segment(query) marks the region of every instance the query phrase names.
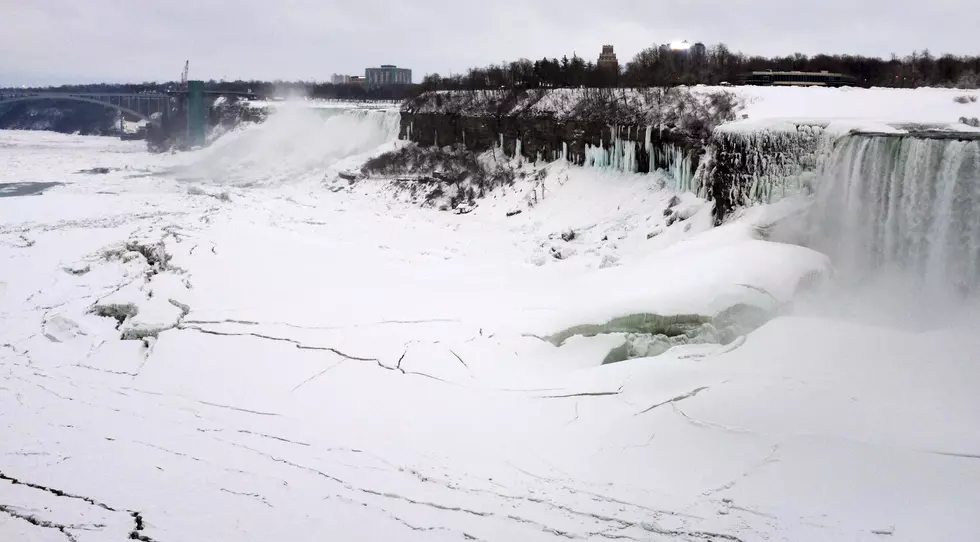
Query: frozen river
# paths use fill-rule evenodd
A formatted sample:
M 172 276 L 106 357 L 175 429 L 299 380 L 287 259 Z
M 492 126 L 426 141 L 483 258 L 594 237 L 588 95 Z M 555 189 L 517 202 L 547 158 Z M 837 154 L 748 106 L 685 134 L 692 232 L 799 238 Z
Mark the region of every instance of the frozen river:
M 355 118 L 306 118 L 251 128 L 205 150 L 179 155 L 148 155 L 138 143 L 51 134 L 0 131 L 0 541 L 16 541 L 396 541 L 711 540 L 717 541 L 972 540 L 980 529 L 979 337 L 966 321 L 913 333 L 825 315 L 799 286 L 812 276 L 829 276 L 831 261 L 813 250 L 759 239 L 765 208 L 713 229 L 709 207 L 689 193 L 674 201 L 650 176 L 613 174 L 553 163 L 543 175 L 548 188 L 541 202 L 513 217 L 507 212 L 525 200 L 530 184 L 495 193 L 468 215 L 439 212 L 400 200 L 378 183 L 348 188 L 331 180 L 379 148 L 393 147 L 391 119 L 361 115 Z M 606 355 L 629 338 L 624 333 L 572 337 L 558 345 L 539 339 L 567 328 L 637 313 L 714 315 L 741 303 L 762 307 L 779 316 L 733 343 L 682 345 L 661 355 L 602 366 Z M 666 227 L 664 209 L 680 205 L 686 219 Z

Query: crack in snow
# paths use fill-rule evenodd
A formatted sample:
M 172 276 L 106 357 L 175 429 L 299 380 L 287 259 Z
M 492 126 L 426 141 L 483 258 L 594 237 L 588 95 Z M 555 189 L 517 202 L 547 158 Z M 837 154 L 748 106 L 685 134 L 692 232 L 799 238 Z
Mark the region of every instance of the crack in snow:
M 580 402 L 576 401 L 574 407 L 574 417 L 569 421 L 565 424 L 566 426 L 570 425 L 579 419 L 579 403 Z
M 404 350 L 402 354 L 399 358 L 396 365 L 396 368 L 404 373 L 404 370 L 401 369 L 401 365 L 403 361 L 407 354 L 408 350 L 408 349 L 410 343 L 405 345 Z
M 210 325 L 231 324 L 250 326 L 282 326 L 291 328 L 304 330 L 329 331 L 350 329 L 388 325 L 416 325 L 434 323 L 461 323 L 456 319 L 435 319 L 413 320 L 386 320 L 375 322 L 337 326 L 307 326 L 295 324 L 289 322 L 277 321 L 262 322 L 249 320 L 237 319 L 224 319 L 220 320 L 186 320 L 186 324 Z
M 199 458 L 191 456 L 187 454 L 181 452 L 177 452 L 157 445 L 141 441 L 132 441 L 133 443 L 151 448 L 167 453 L 180 457 L 186 457 L 194 461 L 203 462 L 203 460 Z
M 449 351 L 465 368 L 469 369 L 469 367 L 461 357 L 456 353 L 452 350 L 450 349 Z
M 435 502 L 417 500 L 395 493 L 359 487 L 338 477 L 311 467 L 304 466 L 284 458 L 234 442 L 217 439 L 232 445 L 245 449 L 279 463 L 298 469 L 306 471 L 339 484 L 348 490 L 389 499 L 449 512 L 456 512 L 481 517 L 504 517 L 513 521 L 536 526 L 545 532 L 566 538 L 574 539 L 578 536 L 551 527 L 542 523 L 515 515 L 503 515 L 498 513 L 448 505 Z M 637 526 L 638 523 L 590 512 L 585 512 L 541 498 L 508 495 L 486 490 L 460 488 L 446 483 L 439 483 L 449 490 L 467 493 L 488 495 L 511 501 L 523 501 L 606 523 L 611 523 L 625 528 Z M 429 478 L 420 477 L 425 481 L 435 481 Z M 408 469 L 419 477 L 419 472 Z
M 274 508 L 264 497 L 257 493 L 245 493 L 232 491 L 225 488 L 221 488 L 220 491 L 228 493 L 234 495 L 253 498 L 254 499 L 271 508 Z
M 354 361 L 369 362 L 380 362 L 377 358 L 365 358 L 349 355 L 336 349 L 329 347 L 309 346 L 293 339 L 271 336 L 255 333 L 235 333 L 221 332 L 193 326 L 181 325 L 176 328 L 182 330 L 191 330 L 206 334 L 218 336 L 249 336 L 262 339 L 293 344 L 296 348 L 306 350 L 328 351 L 340 356 Z
M 965 459 L 980 459 L 980 454 L 955 453 L 955 452 L 930 451 L 929 453 L 935 455 Z
M 117 375 L 134 377 L 138 376 L 138 373 L 134 373 L 123 371 L 116 371 L 94 367 L 87 365 L 79 364 L 75 366 L 83 369 L 106 373 L 109 374 Z
M 653 508 L 643 505 L 622 500 L 606 495 L 572 487 L 566 484 L 567 480 L 559 478 L 552 478 L 540 475 L 530 472 L 510 463 L 509 466 L 519 472 L 528 476 L 547 483 L 556 485 L 560 488 L 572 494 L 580 494 L 588 496 L 593 500 L 598 501 L 633 507 L 657 515 L 662 515 L 682 517 L 697 520 L 703 520 L 703 517 L 667 510 Z
M 40 519 L 33 515 L 20 513 L 11 506 L 0 504 L 0 512 L 4 512 L 10 516 L 30 523 L 38 527 L 55 529 L 59 531 L 71 542 L 76 542 L 77 540 L 69 531 L 69 526 L 54 523 L 50 521 Z
M 316 379 L 344 363 L 347 360 L 341 360 L 341 361 L 317 373 L 300 383 L 291 390 L 291 392 L 295 392 L 300 388 Z
M 411 524 L 405 520 L 397 516 L 385 509 L 379 506 L 374 506 L 368 503 L 363 502 L 338 496 L 337 498 L 343 502 L 354 505 L 359 505 L 366 508 L 373 508 L 387 515 L 393 520 L 414 531 L 421 532 L 443 531 L 450 532 L 455 532 L 447 527 L 440 526 L 432 527 L 419 527 Z M 471 540 L 478 540 L 464 533 L 464 539 Z
M 656 434 L 654 434 L 645 442 L 647 443 L 642 444 L 630 445 L 623 448 L 624 451 L 628 449 L 644 448 L 648 447 L 656 439 Z
M 636 414 L 637 415 L 644 414 L 664 405 L 671 404 L 685 400 L 694 397 L 700 393 L 711 388 L 709 387 L 701 387 L 684 394 L 654 405 Z
M 54 488 L 28 482 L 22 481 L 16 478 L 0 472 L 0 479 L 9 482 L 14 485 L 19 485 L 33 489 L 46 492 L 59 497 L 82 501 L 92 506 L 114 513 L 119 513 L 120 511 L 104 503 L 91 498 L 73 494 Z M 127 511 L 134 523 L 134 528 L 129 534 L 129 538 L 133 540 L 139 540 L 142 542 L 155 542 L 154 540 L 141 534 L 144 529 L 144 521 L 141 513 L 137 511 Z M 62 531 L 70 541 L 74 542 L 75 539 L 69 533 Z M 65 528 L 79 528 L 75 526 L 65 526 Z M 4 512 L 10 513 L 10 511 L 5 509 Z
M 198 402 L 202 404 L 214 407 L 226 409 L 251 414 L 263 416 L 268 416 L 277 417 L 281 414 L 275 413 L 263 412 L 237 407 L 204 401 L 199 400 Z
M 730 489 L 742 480 L 750 476 L 759 469 L 770 463 L 778 460 L 774 459 L 780 448 L 780 444 L 775 444 L 767 455 L 761 461 L 744 472 L 735 479 L 725 484 L 714 489 L 703 492 L 702 495 L 706 496 L 710 496 L 723 491 Z
M 391 371 L 399 372 L 405 375 L 413 375 L 427 378 L 452 385 L 452 383 L 441 378 L 423 373 L 411 371 L 407 371 L 398 366 L 393 367 L 386 365 L 378 358 L 366 358 L 350 355 L 331 347 L 315 346 L 310 346 L 293 339 L 271 336 L 255 333 L 237 333 L 221 332 L 198 327 L 196 326 L 180 325 L 175 328 L 179 330 L 189 330 L 211 335 L 220 336 L 247 336 L 284 343 L 291 344 L 297 349 L 304 350 L 324 351 L 333 353 L 348 360 L 362 362 L 375 362 L 379 368 Z
M 671 404 L 673 410 L 691 424 L 698 427 L 722 430 L 723 431 L 736 434 L 754 434 L 753 432 L 745 429 L 734 427 L 730 427 L 715 423 L 698 420 L 693 418 L 688 415 L 679 407 L 675 404 Z
M 586 392 L 561 395 L 556 395 L 540 396 L 537 398 L 546 399 L 576 398 L 579 397 L 596 397 L 615 396 L 621 394 L 623 390 L 623 385 L 618 390 L 610 392 Z
M 275 440 L 282 442 L 298 445 L 306 447 L 310 447 L 312 444 L 304 442 L 291 440 L 273 435 L 255 432 L 244 429 L 239 429 L 236 433 L 246 434 L 260 437 Z M 204 432 L 223 431 L 223 429 L 213 429 L 209 430 L 203 429 L 198 429 L 199 432 Z
M 734 542 L 744 542 L 743 540 L 733 535 L 724 534 L 704 531 L 684 531 L 663 529 L 653 523 L 642 523 L 640 526 L 646 531 L 665 536 L 694 538 L 712 541 L 719 539 L 724 540 L 728 540 Z

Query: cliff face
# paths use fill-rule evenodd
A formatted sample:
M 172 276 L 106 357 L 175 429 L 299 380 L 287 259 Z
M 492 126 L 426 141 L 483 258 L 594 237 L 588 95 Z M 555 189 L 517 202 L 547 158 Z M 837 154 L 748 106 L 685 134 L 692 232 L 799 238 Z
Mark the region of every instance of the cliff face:
M 678 88 L 656 89 L 559 89 L 435 92 L 425 94 L 405 104 L 402 110 L 401 138 L 426 146 L 462 145 L 476 153 L 499 147 L 508 156 L 522 156 L 529 160 L 566 158 L 574 164 L 600 166 L 640 173 L 663 169 L 676 178 L 678 188 L 692 189 L 691 182 L 706 141 L 715 126 L 733 118 L 738 104 L 730 93 Z
M 669 169 L 679 153 L 696 165 L 701 149 L 700 141 L 680 132 L 666 128 L 662 130 L 648 126 L 607 124 L 572 120 L 562 121 L 551 118 L 526 118 L 514 117 L 484 118 L 432 113 L 402 113 L 400 138 L 415 142 L 423 146 L 440 146 L 461 145 L 474 152 L 481 152 L 500 147 L 505 155 L 515 157 L 519 155 L 529 160 L 552 160 L 563 158 L 581 166 L 594 157 L 595 149 L 603 149 L 608 155 L 615 155 L 619 144 L 619 152 L 624 161 L 621 168 L 643 173 L 659 169 Z M 635 165 L 627 168 L 627 161 Z M 628 151 L 623 145 L 633 147 Z M 615 165 L 611 158 L 609 165 Z
M 709 139 L 697 181 L 707 198 L 715 202 L 716 221 L 720 221 L 735 208 L 756 203 L 768 203 L 794 193 L 811 191 L 810 182 L 818 167 L 818 158 L 826 123 L 786 123 L 781 125 L 750 130 L 718 129 Z

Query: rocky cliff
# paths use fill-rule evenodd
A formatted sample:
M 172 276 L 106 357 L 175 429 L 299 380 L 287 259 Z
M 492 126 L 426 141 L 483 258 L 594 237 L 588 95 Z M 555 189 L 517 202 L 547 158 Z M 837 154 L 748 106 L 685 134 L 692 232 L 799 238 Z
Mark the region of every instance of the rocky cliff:
M 693 189 L 691 182 L 708 137 L 715 126 L 734 117 L 737 104 L 732 94 L 679 88 L 658 89 L 545 89 L 531 90 L 430 92 L 406 103 L 402 108 L 401 137 L 424 146 L 461 145 L 476 153 L 496 148 L 513 157 L 521 156 L 529 160 L 551 160 L 565 158 L 574 163 L 644 173 L 660 169 L 669 172 L 681 189 Z

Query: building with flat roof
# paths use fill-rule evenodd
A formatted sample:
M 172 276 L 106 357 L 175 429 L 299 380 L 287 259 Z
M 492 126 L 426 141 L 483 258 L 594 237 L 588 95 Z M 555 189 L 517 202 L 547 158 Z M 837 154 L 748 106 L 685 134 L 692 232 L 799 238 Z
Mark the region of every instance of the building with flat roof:
M 365 71 L 365 79 L 368 84 L 373 85 L 385 85 L 408 84 L 412 84 L 412 72 L 410 69 L 400 68 L 394 65 L 383 65 L 377 68 L 367 68 Z
M 769 70 L 746 73 L 739 76 L 739 83 L 745 85 L 780 86 L 828 86 L 832 87 L 855 86 L 857 82 L 855 77 L 840 73 L 832 73 L 827 71 L 815 72 L 788 71 L 783 72 Z
M 335 85 L 345 84 L 350 83 L 351 76 L 347 75 L 337 74 L 333 74 L 331 78 L 331 83 Z

